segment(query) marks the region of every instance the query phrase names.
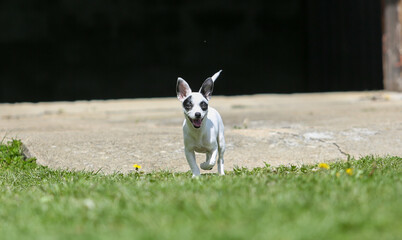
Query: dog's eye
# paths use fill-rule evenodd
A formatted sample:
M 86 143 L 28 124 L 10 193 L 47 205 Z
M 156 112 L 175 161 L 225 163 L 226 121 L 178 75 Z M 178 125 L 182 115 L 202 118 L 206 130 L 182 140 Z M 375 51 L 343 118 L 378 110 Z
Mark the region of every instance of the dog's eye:
M 188 104 L 185 104 L 184 108 L 187 110 L 191 110 L 192 108 L 192 104 L 190 103 L 186 103 Z
M 192 96 L 189 96 L 188 98 L 184 100 L 183 104 L 183 108 L 187 111 L 190 111 L 193 107 L 192 100 L 191 102 Z
M 200 103 L 200 106 L 203 111 L 206 111 L 208 108 L 208 104 L 207 103 L 203 101 L 203 102 Z
M 183 107 L 184 107 L 186 111 L 188 111 L 192 109 L 193 105 L 191 101 L 187 101 L 187 100 L 183 102 Z

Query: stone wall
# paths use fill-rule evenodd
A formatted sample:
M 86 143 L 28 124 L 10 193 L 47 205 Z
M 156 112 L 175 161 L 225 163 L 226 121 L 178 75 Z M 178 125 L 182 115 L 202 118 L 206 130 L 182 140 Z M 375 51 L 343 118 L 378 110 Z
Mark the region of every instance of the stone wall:
M 402 91 L 402 70 L 401 72 L 402 64 L 402 30 L 401 26 L 402 20 L 402 4 L 400 0 L 383 0 L 384 11 L 383 16 L 384 20 L 383 47 L 384 75 L 384 87 L 386 90 L 397 91 Z
M 381 59 L 369 62 L 362 60 L 375 57 L 380 46 L 377 42 L 379 22 L 375 22 L 377 11 L 373 3 L 366 4 L 364 0 L 354 0 L 345 5 L 336 0 L 320 1 L 312 0 L 254 1 L 168 1 L 132 1 L 126 0 L 108 1 L 104 0 L 92 1 L 42 0 L 33 1 L 15 0 L 0 1 L 0 102 L 72 100 L 84 99 L 152 97 L 175 96 L 175 81 L 178 76 L 185 78 L 196 90 L 206 77 L 220 69 L 224 70 L 215 90 L 215 94 L 244 94 L 273 92 L 278 93 L 375 89 L 382 88 Z M 371 21 L 370 29 L 366 29 L 362 21 Z M 350 55 L 356 56 L 352 62 L 343 61 Z M 341 21 L 351 21 L 356 24 L 346 24 Z M 328 18 L 336 12 L 336 19 Z M 338 29 L 346 29 L 341 35 Z M 348 39 L 360 39 L 355 42 Z M 363 3 L 369 7 L 362 8 Z

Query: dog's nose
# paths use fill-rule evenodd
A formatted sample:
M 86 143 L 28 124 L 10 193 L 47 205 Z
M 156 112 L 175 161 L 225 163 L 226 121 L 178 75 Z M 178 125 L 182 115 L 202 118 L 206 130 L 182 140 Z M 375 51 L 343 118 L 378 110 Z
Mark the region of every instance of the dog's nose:
M 196 118 L 200 118 L 201 117 L 201 113 L 200 112 L 196 112 L 195 115 Z

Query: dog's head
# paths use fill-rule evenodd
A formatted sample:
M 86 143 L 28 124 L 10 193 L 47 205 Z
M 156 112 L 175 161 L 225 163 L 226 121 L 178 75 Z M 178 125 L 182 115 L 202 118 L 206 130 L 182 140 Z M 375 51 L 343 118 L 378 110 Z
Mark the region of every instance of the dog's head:
M 212 94 L 214 85 L 214 82 L 218 77 L 222 69 L 211 77 L 207 78 L 202 85 L 199 92 L 193 92 L 187 82 L 183 79 L 179 77 L 177 81 L 176 90 L 178 99 L 182 102 L 182 104 L 185 116 L 192 124 L 194 128 L 200 128 L 204 119 L 207 114 L 208 110 L 208 104 Z

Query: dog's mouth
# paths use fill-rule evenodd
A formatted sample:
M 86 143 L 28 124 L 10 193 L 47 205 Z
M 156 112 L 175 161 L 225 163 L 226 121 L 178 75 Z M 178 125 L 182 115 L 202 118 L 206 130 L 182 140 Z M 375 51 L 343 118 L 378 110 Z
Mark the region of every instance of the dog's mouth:
M 195 119 L 189 118 L 191 122 L 195 128 L 200 128 L 203 120 L 203 118 Z

